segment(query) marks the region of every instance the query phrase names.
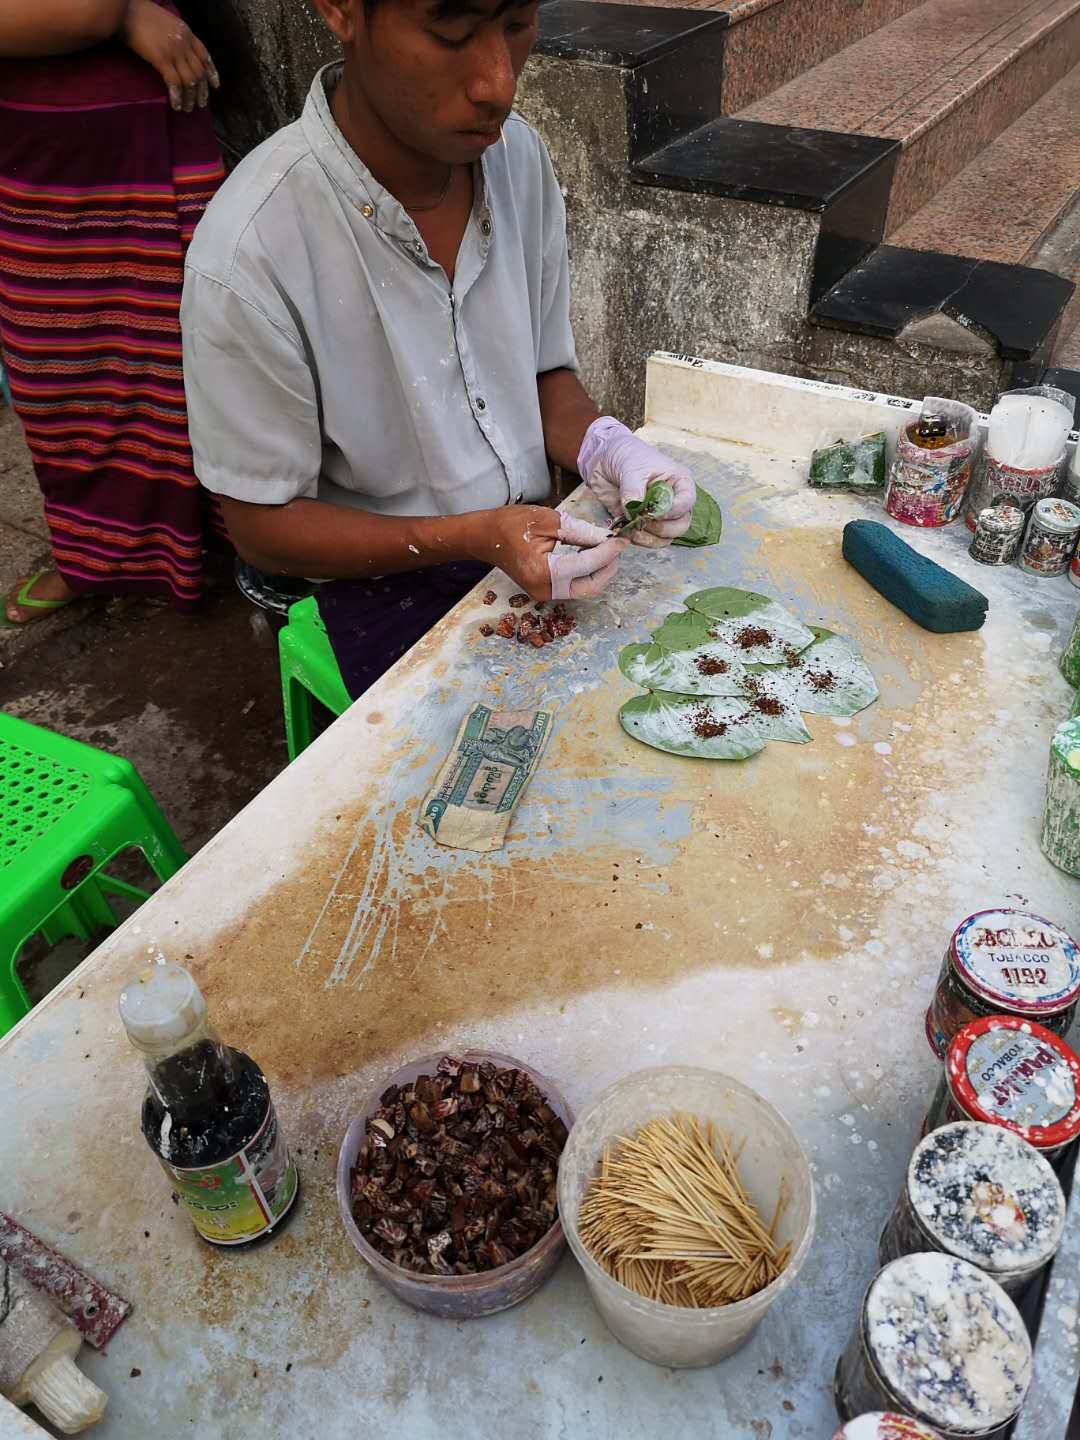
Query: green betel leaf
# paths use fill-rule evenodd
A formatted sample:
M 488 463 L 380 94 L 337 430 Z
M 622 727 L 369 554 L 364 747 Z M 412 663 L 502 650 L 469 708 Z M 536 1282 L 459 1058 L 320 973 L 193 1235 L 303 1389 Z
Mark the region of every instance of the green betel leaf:
M 668 650 L 656 643 L 626 646 L 619 654 L 619 667 L 628 679 L 646 689 L 695 696 L 731 696 L 740 694 L 747 675 L 745 668 L 737 659 L 710 655 L 706 646 L 703 650 Z
M 625 731 L 634 738 L 661 751 L 690 757 L 717 760 L 738 760 L 747 758 L 763 749 L 765 742 L 755 721 L 750 718 L 744 701 L 725 697 L 695 697 L 657 692 L 631 698 L 619 710 L 619 719 Z
M 710 637 L 731 645 L 738 658 L 749 664 L 780 664 L 812 643 L 814 634 L 782 606 L 763 594 L 726 587 L 720 587 L 696 592 L 684 601 L 689 610 L 706 618 Z
M 813 739 L 803 720 L 795 693 L 788 677 L 790 673 L 782 667 L 756 665 L 751 667 L 741 690 L 742 697 L 755 725 L 765 740 L 807 743 Z
M 667 650 L 692 650 L 710 642 L 709 623 L 705 617 L 690 611 L 678 611 L 669 613 L 660 625 L 652 633 L 653 641 Z
M 719 505 L 709 492 L 699 486 L 690 526 L 684 535 L 674 540 L 673 544 L 678 546 L 697 547 L 719 543 L 722 531 L 722 513 Z
M 871 671 L 858 650 L 848 639 L 827 630 L 813 627 L 814 642 L 784 667 L 784 678 L 799 709 L 812 714 L 843 716 L 852 715 L 872 704 L 880 694 Z
M 627 517 L 632 521 L 642 523 L 663 518 L 671 509 L 674 502 L 674 493 L 672 488 L 666 481 L 654 480 L 647 486 L 644 497 L 640 500 L 628 500 L 624 506 Z

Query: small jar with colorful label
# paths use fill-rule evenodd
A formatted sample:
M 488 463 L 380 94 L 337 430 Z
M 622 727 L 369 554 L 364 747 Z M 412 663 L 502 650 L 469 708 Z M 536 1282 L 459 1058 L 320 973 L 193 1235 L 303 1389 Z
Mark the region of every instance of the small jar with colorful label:
M 883 1266 L 903 1255 L 934 1250 L 963 1259 L 983 1270 L 1015 1299 L 1050 1262 L 1058 1250 L 1065 1223 L 1066 1203 L 1060 1182 L 1047 1160 L 1018 1135 L 1002 1127 L 972 1122 L 956 1122 L 930 1132 L 918 1145 L 910 1161 L 905 1183 L 879 1244 L 879 1263 Z
M 989 506 L 979 512 L 974 535 L 969 550 L 971 558 L 986 566 L 1000 566 L 1009 564 L 1015 559 L 1022 540 L 1025 523 L 1025 514 L 1019 508 L 1008 505 Z
M 161 1164 L 201 1238 L 220 1246 L 245 1246 L 277 1232 L 292 1209 L 298 1190 L 297 1172 L 277 1120 L 266 1079 L 254 1059 L 222 1043 L 208 1019 L 205 1001 L 192 976 L 181 966 L 172 963 L 148 967 L 120 995 L 120 1014 L 129 1038 L 143 1056 L 149 1083 L 142 1114 L 142 1133 Z
M 961 1119 L 1000 1126 L 1019 1134 L 1057 1169 L 1080 1134 L 1080 1057 L 1058 1036 L 1034 1022 L 1015 1017 L 987 1016 L 964 1027 L 953 1039 L 923 1126 L 924 1135 Z
M 849 1421 L 867 1411 L 902 1412 L 948 1435 L 980 1440 L 1003 1440 L 1022 1405 L 1030 1382 L 1032 1354 L 1028 1333 L 1012 1299 L 975 1265 L 939 1253 L 919 1253 L 898 1258 L 879 1272 L 866 1293 L 853 1336 L 838 1363 L 834 1387 L 836 1407 L 842 1420 Z
M 1010 909 L 977 912 L 963 921 L 950 940 L 926 1020 L 927 1037 L 937 1057 L 943 1060 L 953 1037 L 966 1024 L 985 1015 L 1014 1015 L 1035 1020 L 1058 1035 L 1064 1035 L 1072 1024 L 1080 997 L 1080 948 L 1067 932 L 1041 916 Z
M 833 1440 L 944 1440 L 939 1431 L 910 1418 L 893 1412 L 876 1411 L 864 1414 L 850 1421 L 834 1433 Z
M 1080 535 L 1080 507 L 1060 498 L 1039 500 L 1031 511 L 1019 555 L 1019 567 L 1027 574 L 1041 578 L 1053 578 L 1067 573 Z

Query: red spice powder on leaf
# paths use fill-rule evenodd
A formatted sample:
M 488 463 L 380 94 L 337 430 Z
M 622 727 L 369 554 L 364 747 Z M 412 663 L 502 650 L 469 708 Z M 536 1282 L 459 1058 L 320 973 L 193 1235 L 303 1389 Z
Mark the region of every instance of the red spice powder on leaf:
M 728 661 L 707 656 L 699 656 L 695 662 L 695 668 L 703 675 L 710 676 L 729 673 L 730 665 Z
M 823 672 L 808 671 L 807 679 L 814 690 L 820 693 L 834 690 L 837 683 L 837 678 L 831 671 Z
M 707 706 L 700 706 L 691 713 L 691 725 L 694 732 L 698 737 L 706 739 L 720 737 L 727 733 L 729 727 L 728 722 L 715 718 Z
M 762 714 L 770 716 L 778 716 L 784 714 L 784 708 L 781 702 L 774 696 L 760 695 L 752 701 L 753 709 Z
M 753 648 L 770 644 L 774 638 L 772 632 L 762 627 L 746 626 L 736 636 L 736 643 L 745 650 L 749 650 Z

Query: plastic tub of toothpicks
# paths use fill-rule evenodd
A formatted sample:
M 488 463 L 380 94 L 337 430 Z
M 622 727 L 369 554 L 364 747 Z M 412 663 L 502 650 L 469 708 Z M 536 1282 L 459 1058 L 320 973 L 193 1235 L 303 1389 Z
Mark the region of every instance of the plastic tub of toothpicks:
M 593 1303 L 615 1337 L 641 1358 L 664 1367 L 686 1368 L 713 1365 L 739 1348 L 800 1273 L 813 1239 L 817 1207 L 808 1161 L 791 1126 L 770 1103 L 734 1078 L 702 1067 L 669 1067 L 638 1072 L 612 1085 L 576 1120 L 559 1165 L 559 1211 L 567 1239 L 584 1273 Z M 679 1183 L 679 1197 L 671 1201 L 671 1177 Z M 628 1207 L 625 1197 L 632 1189 L 637 1203 Z

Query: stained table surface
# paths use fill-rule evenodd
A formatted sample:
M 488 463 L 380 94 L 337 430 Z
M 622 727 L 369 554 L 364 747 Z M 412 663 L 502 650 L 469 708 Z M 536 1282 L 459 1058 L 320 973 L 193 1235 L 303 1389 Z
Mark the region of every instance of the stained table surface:
M 631 551 L 603 603 L 577 606 L 577 634 L 540 651 L 480 635 L 482 585 L 0 1044 L 0 1205 L 133 1301 L 135 1313 L 87 1369 L 112 1397 L 99 1439 L 380 1436 L 649 1437 L 665 1432 L 795 1440 L 831 1434 L 833 1365 L 848 1335 L 936 1075 L 922 1019 L 949 933 L 971 910 L 1015 903 L 1072 924 L 1077 884 L 1045 862 L 1037 846 L 1048 739 L 1070 702 L 1055 665 L 1079 598 L 1070 585 L 980 569 L 966 558 L 961 527 L 913 540 L 991 596 L 989 623 L 977 634 L 928 636 L 872 591 L 840 558 L 841 524 L 871 507 L 806 491 L 797 462 L 766 449 L 661 433 L 723 505 L 725 537 L 713 550 Z M 776 1103 L 797 1129 L 814 1166 L 819 1232 L 803 1274 L 742 1351 L 716 1369 L 681 1373 L 650 1367 L 616 1345 L 594 1312 L 572 1256 L 533 1300 L 501 1316 L 463 1326 L 420 1316 L 384 1292 L 349 1246 L 336 1213 L 333 1178 L 338 1145 L 361 1096 L 409 1057 L 477 1045 L 518 1056 L 555 1079 L 576 1108 L 630 1069 L 691 1062 L 729 1071 Z M 772 744 L 749 762 L 714 765 L 653 752 L 622 733 L 615 712 L 635 688 L 616 669 L 618 649 L 646 635 L 692 589 L 728 583 L 762 591 L 860 644 L 879 681 L 881 700 L 849 722 L 810 717 L 811 745 Z M 115 1001 L 125 979 L 161 955 L 192 967 L 223 1035 L 263 1064 L 303 1175 L 299 1213 L 276 1242 L 247 1254 L 215 1251 L 197 1241 L 137 1127 L 144 1072 L 121 1032 Z M 502 851 L 487 856 L 439 848 L 419 831 L 416 812 L 467 708 L 478 699 L 504 706 L 553 706 L 557 728 Z

